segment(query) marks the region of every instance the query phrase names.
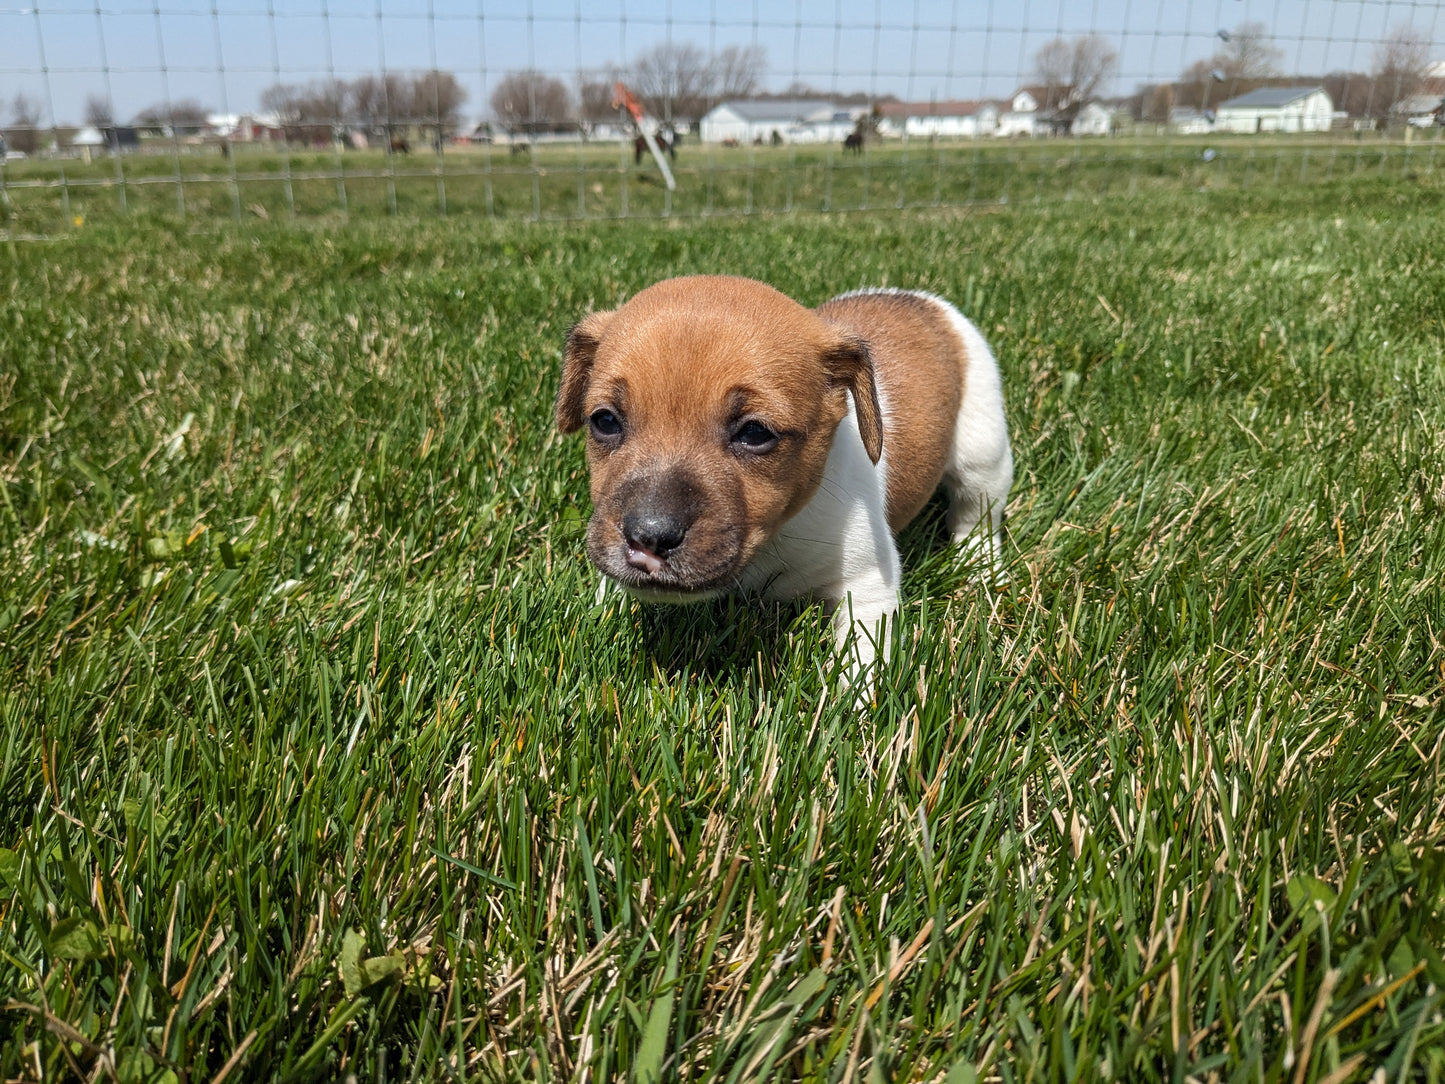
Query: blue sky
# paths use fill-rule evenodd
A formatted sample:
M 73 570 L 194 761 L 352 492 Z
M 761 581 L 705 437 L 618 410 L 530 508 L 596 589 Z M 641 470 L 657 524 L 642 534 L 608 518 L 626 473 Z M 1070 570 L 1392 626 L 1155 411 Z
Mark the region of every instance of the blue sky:
M 1433 43 L 1432 58 L 1445 59 L 1445 0 L 833 0 L 824 3 L 751 0 L 429 0 L 156 0 L 109 0 L 39 0 L 36 8 L 0 0 L 0 118 L 8 119 L 10 102 L 19 90 L 38 101 L 47 121 L 78 122 L 88 94 L 110 95 L 122 120 L 158 101 L 194 98 L 216 111 L 250 111 L 267 85 L 382 70 L 419 70 L 435 66 L 453 72 L 468 90 L 467 116 L 485 117 L 490 89 L 509 71 L 536 66 L 574 83 L 577 73 L 625 62 L 660 41 L 693 42 L 705 49 L 757 43 L 766 50 L 770 90 L 793 82 L 916 99 L 1001 96 L 1032 76 L 1033 54 L 1048 39 L 1094 31 L 1112 40 L 1121 56 L 1110 92 L 1126 93 L 1139 83 L 1171 78 L 1218 47 L 1217 30 L 1256 20 L 1271 28 L 1286 71 L 1318 74 L 1335 69 L 1369 70 L 1374 44 L 1393 27 L 1410 23 Z

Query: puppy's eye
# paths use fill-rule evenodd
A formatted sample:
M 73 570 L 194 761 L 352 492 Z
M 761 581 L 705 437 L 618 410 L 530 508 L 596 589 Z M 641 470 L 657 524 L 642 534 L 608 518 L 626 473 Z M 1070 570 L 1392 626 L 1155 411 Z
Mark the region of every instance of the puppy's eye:
M 778 443 L 778 435 L 758 420 L 748 420 L 733 435 L 733 444 L 751 453 L 764 453 L 772 450 Z
M 591 413 L 589 420 L 590 426 L 593 434 L 600 439 L 614 438 L 621 435 L 623 426 L 621 420 L 615 413 L 610 410 L 604 408 Z

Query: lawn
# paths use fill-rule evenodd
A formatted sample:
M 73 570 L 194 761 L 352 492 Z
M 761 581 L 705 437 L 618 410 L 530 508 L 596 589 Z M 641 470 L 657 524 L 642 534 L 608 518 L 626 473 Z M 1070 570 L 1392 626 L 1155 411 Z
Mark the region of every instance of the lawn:
M 701 218 L 779 212 L 951 207 L 1094 199 L 1186 190 L 1247 190 L 1368 178 L 1437 182 L 1445 171 L 1445 128 L 1398 133 L 1078 139 L 925 141 L 872 143 L 863 155 L 845 154 L 838 145 L 729 148 L 687 141 L 674 164 L 678 189 L 668 192 L 650 159 L 635 167 L 630 147 L 614 144 L 552 144 L 512 153 L 505 146 L 449 147 L 442 156 L 422 148 L 410 154 L 240 146 L 229 159 L 211 148 L 151 146 L 146 153 L 94 160 L 44 159 L 0 163 L 0 228 L 24 234 L 60 232 L 78 219 L 91 224 L 125 218 L 181 215 L 201 221 L 308 219 L 336 223 L 389 217 L 445 215 L 537 221 L 651 217 Z
M 964 210 L 528 225 L 472 217 L 353 220 L 90 219 L 40 242 L 0 240 L 0 1075 L 8 1079 L 228 1080 L 1280 1080 L 1445 1080 L 1445 267 L 1439 245 L 1445 176 L 1375 179 L 1366 172 L 1302 187 L 1148 192 Z M 927 288 L 953 298 L 991 337 L 1003 367 L 1017 462 L 1003 579 L 993 582 L 949 553 L 937 504 L 903 534 L 906 594 L 897 646 L 866 711 L 842 691 L 819 609 L 733 601 L 665 613 L 595 595 L 580 536 L 588 509 L 582 447 L 549 421 L 561 342 L 571 321 L 667 275 L 700 271 L 754 274 L 809 304 L 865 283 Z

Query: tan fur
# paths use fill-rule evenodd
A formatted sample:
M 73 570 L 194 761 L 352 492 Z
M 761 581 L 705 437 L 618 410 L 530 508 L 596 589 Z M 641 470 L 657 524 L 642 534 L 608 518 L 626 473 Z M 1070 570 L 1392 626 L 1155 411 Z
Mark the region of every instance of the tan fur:
M 938 488 L 946 463 L 962 398 L 967 361 L 962 343 L 938 306 L 915 294 L 878 292 L 851 295 L 829 301 L 816 310 L 824 320 L 868 342 L 880 399 L 885 409 L 884 429 L 887 470 L 887 505 L 889 525 L 896 533 L 915 517 Z
M 588 533 L 588 553 L 602 570 L 626 582 L 630 573 L 619 557 L 620 522 L 632 490 L 667 475 L 685 475 L 707 512 L 689 530 L 687 551 L 671 568 L 678 590 L 708 590 L 733 577 L 779 527 L 812 499 L 822 478 L 834 432 L 849 406 L 845 393 L 852 393 L 869 457 L 877 461 L 883 437 L 868 351 L 852 330 L 828 321 L 764 284 L 741 278 L 700 276 L 662 281 L 638 294 L 618 310 L 588 316 L 568 335 L 556 420 L 563 433 L 582 427 L 597 410 L 609 409 L 625 420 L 628 438 L 612 449 L 593 438 L 587 441 L 594 514 Z M 779 434 L 784 445 L 773 456 L 740 456 L 728 444 L 737 420 L 756 416 Z

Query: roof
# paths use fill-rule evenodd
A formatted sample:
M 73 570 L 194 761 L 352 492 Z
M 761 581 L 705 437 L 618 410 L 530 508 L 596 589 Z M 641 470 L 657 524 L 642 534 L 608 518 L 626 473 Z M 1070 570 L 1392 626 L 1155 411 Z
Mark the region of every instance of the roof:
M 1263 87 L 1221 103 L 1218 108 L 1276 108 L 1291 104 L 1315 93 L 1325 93 L 1324 88 L 1317 85 L 1310 86 L 1278 87 Z
M 987 107 L 997 109 L 997 104 L 991 101 L 973 100 L 947 100 L 924 102 L 884 102 L 879 104 L 877 110 L 882 116 L 891 118 L 924 117 L 974 116 Z
M 1035 84 L 1019 86 L 1014 92 L 1010 99 L 1026 92 L 1038 102 L 1041 109 L 1057 107 L 1070 100 L 1072 96 L 1072 87 L 1068 85 L 1044 85 Z
M 1433 113 L 1443 103 L 1440 95 L 1423 94 L 1409 97 L 1397 102 L 1391 107 L 1391 111 L 1396 113 L 1414 115 Z
M 838 107 L 831 101 L 816 99 L 780 99 L 776 100 L 730 100 L 719 104 L 715 109 L 727 109 L 747 121 L 765 121 L 787 122 L 798 121 L 825 111 L 830 113 L 838 111 Z

